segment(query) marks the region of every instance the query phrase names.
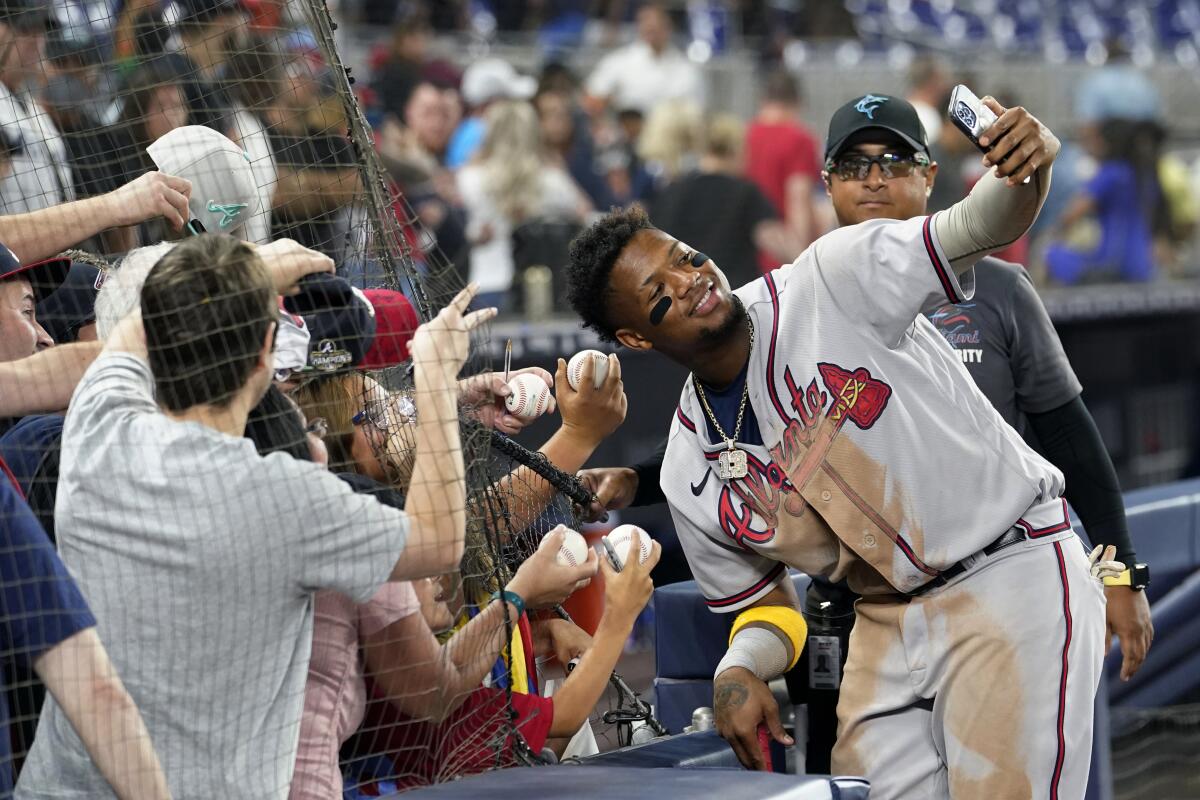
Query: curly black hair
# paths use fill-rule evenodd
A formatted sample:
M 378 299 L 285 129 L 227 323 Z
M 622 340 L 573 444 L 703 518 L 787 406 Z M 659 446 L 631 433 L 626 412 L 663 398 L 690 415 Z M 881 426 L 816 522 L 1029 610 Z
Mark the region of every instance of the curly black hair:
M 567 268 L 567 299 L 586 327 L 595 331 L 604 342 L 616 342 L 615 329 L 608 318 L 607 305 L 610 292 L 609 279 L 613 267 L 620 254 L 637 232 L 653 228 L 645 211 L 639 205 L 626 209 L 615 209 L 592 225 L 572 242 L 569 249 L 569 262 Z

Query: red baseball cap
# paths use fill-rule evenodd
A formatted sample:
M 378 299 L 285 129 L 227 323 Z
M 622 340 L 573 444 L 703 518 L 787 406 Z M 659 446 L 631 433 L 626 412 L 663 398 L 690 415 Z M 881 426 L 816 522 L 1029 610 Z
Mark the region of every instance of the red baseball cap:
M 33 289 L 35 302 L 39 302 L 60 287 L 66 279 L 72 263 L 69 258 L 54 258 L 22 265 L 16 255 L 6 246 L 0 243 L 0 281 L 20 276 L 29 281 Z
M 365 369 L 381 369 L 401 364 L 409 359 L 408 344 L 421 321 L 409 300 L 400 292 L 388 289 L 368 289 L 363 292 L 374 308 L 376 328 L 374 342 L 358 366 Z

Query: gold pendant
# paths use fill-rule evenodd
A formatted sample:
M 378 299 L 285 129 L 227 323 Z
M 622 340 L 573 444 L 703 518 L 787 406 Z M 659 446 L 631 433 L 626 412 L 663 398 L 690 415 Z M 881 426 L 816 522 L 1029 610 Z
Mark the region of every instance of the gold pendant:
M 721 480 L 742 479 L 748 474 L 747 455 L 745 451 L 731 447 L 719 454 L 717 474 Z

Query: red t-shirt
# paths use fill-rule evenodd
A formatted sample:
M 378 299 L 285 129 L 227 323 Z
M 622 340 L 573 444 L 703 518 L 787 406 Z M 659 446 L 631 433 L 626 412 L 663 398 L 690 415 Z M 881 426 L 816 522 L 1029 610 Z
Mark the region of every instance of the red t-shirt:
M 815 183 L 820 181 L 821 166 L 818 155 L 819 145 L 812 133 L 799 123 L 765 123 L 754 121 L 748 127 L 746 137 L 746 174 L 762 191 L 775 206 L 782 219 L 786 213 L 786 183 L 790 177 L 797 174 L 809 177 Z

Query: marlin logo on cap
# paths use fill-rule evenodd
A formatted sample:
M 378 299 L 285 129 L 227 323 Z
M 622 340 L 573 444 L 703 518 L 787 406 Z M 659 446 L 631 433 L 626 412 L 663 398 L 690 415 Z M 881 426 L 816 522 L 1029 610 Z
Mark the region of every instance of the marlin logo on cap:
M 211 213 L 220 213 L 223 215 L 218 227 L 223 230 L 227 228 L 234 223 L 239 215 L 248 205 L 244 203 L 219 204 L 210 200 L 207 205 L 207 210 Z
M 884 103 L 889 99 L 886 97 L 876 96 L 872 94 L 867 94 L 858 101 L 855 106 L 855 110 L 865 115 L 869 119 L 873 120 L 875 111 Z

